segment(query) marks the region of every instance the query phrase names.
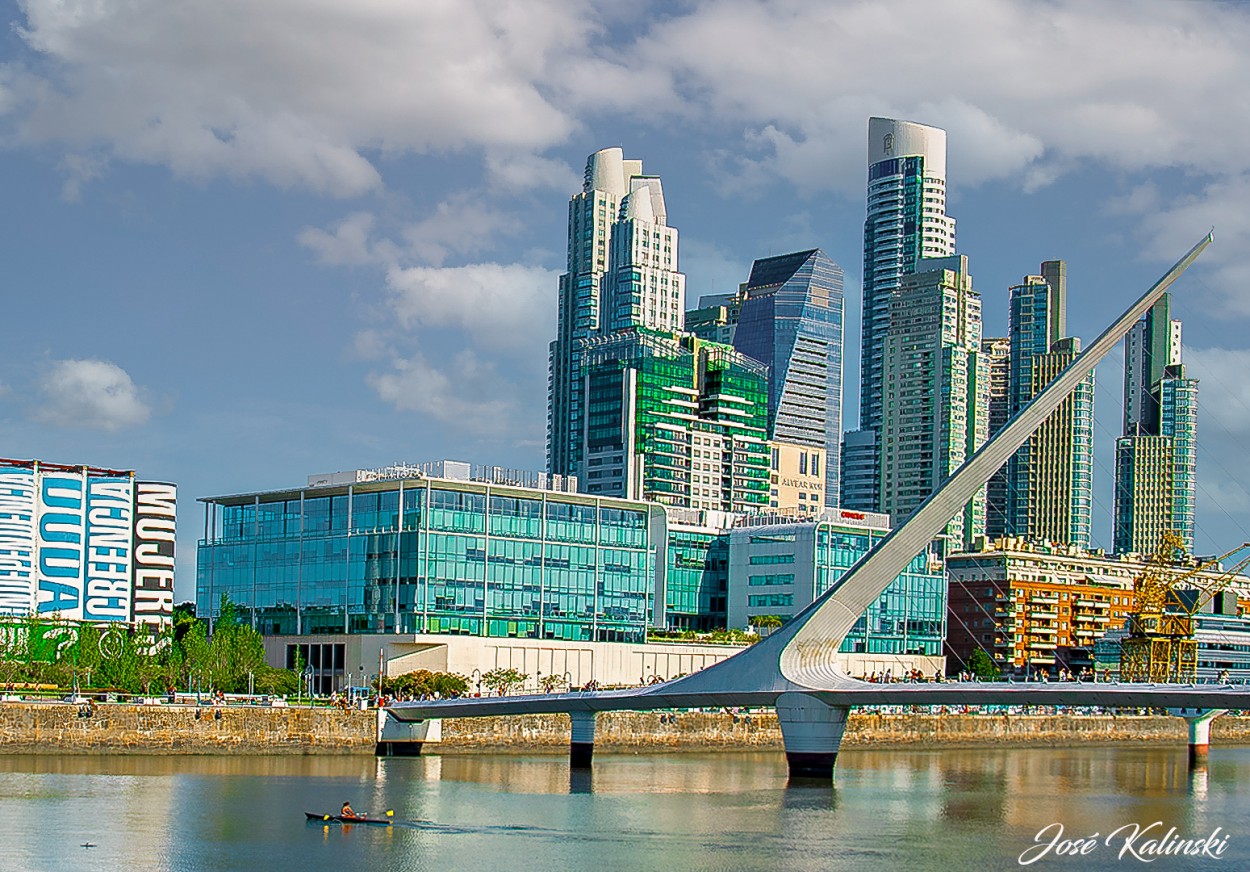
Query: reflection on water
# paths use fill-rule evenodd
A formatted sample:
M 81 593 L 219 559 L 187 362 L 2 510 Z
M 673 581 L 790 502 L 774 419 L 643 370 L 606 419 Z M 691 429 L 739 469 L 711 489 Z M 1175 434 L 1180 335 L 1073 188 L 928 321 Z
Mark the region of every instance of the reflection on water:
M 460 755 L 378 759 L 356 757 L 0 756 L 0 812 L 7 824 L 0 869 L 264 870 L 408 870 L 550 868 L 712 870 L 950 869 L 1009 868 L 1042 828 L 1058 821 L 1069 836 L 1107 833 L 1125 823 L 1163 821 L 1185 836 L 1204 837 L 1218 826 L 1231 836 L 1224 868 L 1250 867 L 1250 749 L 1215 748 L 1207 768 L 1190 772 L 1183 749 L 1137 747 L 970 751 L 847 751 L 839 756 L 835 785 L 789 785 L 781 752 L 690 754 L 598 754 L 593 771 L 571 771 L 564 756 Z M 304 812 L 334 811 L 345 800 L 377 815 L 394 808 L 394 826 L 347 826 L 304 821 Z M 1208 868 L 1211 861 L 1167 859 L 1154 868 Z M 1106 847 L 1081 868 L 1114 867 L 1114 851 Z

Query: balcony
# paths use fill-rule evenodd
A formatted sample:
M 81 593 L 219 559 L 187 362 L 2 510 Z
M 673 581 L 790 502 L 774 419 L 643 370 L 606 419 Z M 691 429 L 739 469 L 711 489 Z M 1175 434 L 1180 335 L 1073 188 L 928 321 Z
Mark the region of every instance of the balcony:
M 1057 610 L 1049 609 L 1044 610 L 1038 609 L 1034 609 L 1029 612 L 1029 616 L 1033 619 L 1054 620 L 1058 618 L 1058 614 Z

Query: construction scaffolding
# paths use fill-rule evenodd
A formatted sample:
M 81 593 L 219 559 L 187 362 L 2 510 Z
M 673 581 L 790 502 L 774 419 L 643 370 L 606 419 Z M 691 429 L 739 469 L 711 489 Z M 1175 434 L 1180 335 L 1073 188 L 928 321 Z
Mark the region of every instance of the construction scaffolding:
M 1170 531 L 1162 537 L 1155 554 L 1134 582 L 1135 608 L 1126 625 L 1129 635 L 1121 642 L 1120 675 L 1121 681 L 1163 683 L 1191 683 L 1197 680 L 1198 643 L 1194 637 L 1194 614 L 1229 585 L 1235 575 L 1250 564 L 1249 556 L 1227 571 L 1222 568 L 1223 561 L 1250 547 L 1248 542 L 1217 558 L 1203 562 L 1189 556 L 1179 535 Z

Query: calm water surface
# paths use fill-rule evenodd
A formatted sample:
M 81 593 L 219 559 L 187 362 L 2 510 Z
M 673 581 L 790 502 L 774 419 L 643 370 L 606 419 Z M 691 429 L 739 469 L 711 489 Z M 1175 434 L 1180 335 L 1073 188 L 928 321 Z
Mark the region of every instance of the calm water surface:
M 1229 838 L 1223 861 L 1165 857 L 1146 865 L 1103 845 L 1085 858 L 1044 858 L 1031 869 L 1250 869 L 1250 748 L 1214 748 L 1207 771 L 1190 775 L 1183 750 L 1126 747 L 932 752 L 848 751 L 840 755 L 834 788 L 788 786 L 781 753 L 598 754 L 592 778 L 571 776 L 563 757 L 479 755 L 394 759 L 307 757 L 0 756 L 0 870 L 333 870 L 337 872 L 427 870 L 794 870 L 985 870 L 1018 868 L 1017 859 L 1047 824 L 1062 823 L 1068 835 L 1106 834 L 1123 824 L 1163 822 L 1187 837 L 1206 837 L 1218 826 Z M 359 811 L 395 810 L 395 827 L 306 824 L 303 811 L 334 811 L 346 799 Z

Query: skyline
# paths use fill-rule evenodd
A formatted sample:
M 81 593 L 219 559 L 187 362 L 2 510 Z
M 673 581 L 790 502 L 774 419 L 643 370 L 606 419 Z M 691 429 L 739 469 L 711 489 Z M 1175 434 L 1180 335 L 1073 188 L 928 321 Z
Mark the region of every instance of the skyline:
M 955 4 L 933 17 L 930 4 L 900 3 L 888 17 L 870 3 L 709 3 L 631 19 L 598 4 L 532 4 L 463 11 L 378 1 L 346 9 L 311 10 L 295 2 L 174 10 L 157 3 L 79 6 L 29 0 L 8 6 L 0 78 L 1 171 L 13 205 L 5 216 L 11 323 L 19 323 L 0 354 L 0 455 L 130 469 L 181 487 L 178 601 L 190 598 L 201 497 L 301 485 L 308 474 L 443 458 L 537 469 L 544 465 L 547 344 L 553 339 L 568 206 L 587 154 L 617 144 L 664 180 L 669 223 L 679 231 L 689 309 L 705 294 L 734 292 L 757 258 L 820 247 L 846 271 L 845 410 L 856 409 L 867 117 L 900 117 L 947 130 L 947 205 L 985 310 L 985 336 L 1005 336 L 1008 289 L 1045 259 L 1069 262 L 1069 332 L 1085 340 L 1214 223 L 1218 242 L 1175 290 L 1173 314 L 1185 323 L 1186 367 L 1200 382 L 1197 551 L 1217 554 L 1250 537 L 1250 500 L 1238 479 L 1237 450 L 1250 428 L 1250 390 L 1236 379 L 1250 361 L 1245 251 L 1250 225 L 1241 208 L 1250 180 L 1232 145 L 1250 132 L 1250 110 L 1238 84 L 1250 75 L 1250 10 L 1216 3 L 1054 3 L 1042 28 L 1033 3 Z M 1117 355 L 1098 371 L 1093 544 L 1110 547 L 1115 436 L 1122 412 L 1123 360 Z

